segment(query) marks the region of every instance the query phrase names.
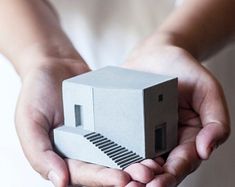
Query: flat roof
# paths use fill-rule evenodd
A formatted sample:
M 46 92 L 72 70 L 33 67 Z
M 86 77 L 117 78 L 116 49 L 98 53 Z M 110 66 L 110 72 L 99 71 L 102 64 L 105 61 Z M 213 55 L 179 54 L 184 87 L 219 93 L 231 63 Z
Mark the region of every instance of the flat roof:
M 133 70 L 117 67 L 112 66 L 108 66 L 97 70 L 93 71 L 76 76 L 66 80 L 66 81 L 79 84 L 86 85 L 93 87 L 101 88 L 120 89 L 143 89 L 154 86 L 161 83 L 171 80 L 175 79 L 175 77 L 173 77 L 144 72 Z

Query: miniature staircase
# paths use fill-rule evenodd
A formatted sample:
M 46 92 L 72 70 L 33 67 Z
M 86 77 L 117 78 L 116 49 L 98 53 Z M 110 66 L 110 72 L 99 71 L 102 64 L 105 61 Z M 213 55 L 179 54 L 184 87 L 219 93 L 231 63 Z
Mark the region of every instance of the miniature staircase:
M 85 138 L 92 143 L 104 153 L 111 159 L 122 169 L 124 169 L 130 165 L 134 163 L 140 162 L 140 161 L 144 160 L 144 159 L 132 151 L 130 151 L 124 147 L 106 138 L 100 134 L 98 133 L 93 132 L 85 135 L 84 136 Z

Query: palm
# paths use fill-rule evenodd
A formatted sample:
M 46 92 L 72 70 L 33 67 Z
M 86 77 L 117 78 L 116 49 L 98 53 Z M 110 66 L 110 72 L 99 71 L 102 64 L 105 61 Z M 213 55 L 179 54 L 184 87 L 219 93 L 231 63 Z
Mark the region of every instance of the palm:
M 189 174 L 199 166 L 201 162 L 196 149 L 196 138 L 202 127 L 201 120 L 200 122 L 200 117 L 188 104 L 187 108 L 184 103 L 186 102 L 184 101 L 180 101 L 179 104 L 179 119 L 178 134 L 179 140 L 178 138 L 179 143 L 177 147 L 172 150 L 167 159 L 167 162 L 165 166 L 167 172 L 168 172 L 177 177 L 178 177 L 177 182 L 178 184 L 185 176 L 186 178 L 186 173 Z M 177 164 L 178 165 L 181 165 L 179 169 L 175 171 L 174 168 L 178 168 Z M 172 170 L 172 165 L 175 165 Z M 184 100 L 183 97 L 182 100 Z
M 225 129 L 219 129 L 213 128 L 221 122 L 226 126 L 228 125 L 228 117 L 226 113 L 226 106 L 224 100 L 222 91 L 219 85 L 209 72 L 204 68 L 187 52 L 182 49 L 170 46 L 160 46 L 147 42 L 147 45 L 141 46 L 134 51 L 128 60 L 124 65 L 124 67 L 158 74 L 163 74 L 178 77 L 179 103 L 179 111 L 178 146 L 171 151 L 163 167 L 165 172 L 165 174 L 159 176 L 151 181 L 148 185 L 151 186 L 171 186 L 181 182 L 183 178 L 196 169 L 200 165 L 201 159 L 207 159 L 210 155 L 215 137 L 223 141 L 227 137 L 226 132 L 220 132 Z M 215 103 L 215 98 L 219 98 L 217 103 Z M 215 115 L 220 111 L 220 115 Z
M 70 178 L 71 183 L 75 185 L 80 184 L 88 186 L 108 186 L 113 185 L 122 186 L 129 182 L 129 177 L 126 173 L 119 170 L 111 169 L 96 165 L 84 163 L 84 162 L 68 159 L 63 160 L 61 157 L 54 152 L 50 137 L 52 130 L 63 122 L 63 114 L 61 86 L 62 80 L 68 77 L 55 76 L 57 75 L 42 71 L 34 72 L 34 73 L 24 80 L 19 100 L 16 114 L 17 130 L 22 146 L 27 157 L 34 169 L 38 171 L 43 177 L 51 179 L 56 176 L 50 174 L 50 171 L 54 171 L 59 179 L 55 186 L 62 187 L 66 186 Z M 83 172 L 79 172 L 81 167 Z

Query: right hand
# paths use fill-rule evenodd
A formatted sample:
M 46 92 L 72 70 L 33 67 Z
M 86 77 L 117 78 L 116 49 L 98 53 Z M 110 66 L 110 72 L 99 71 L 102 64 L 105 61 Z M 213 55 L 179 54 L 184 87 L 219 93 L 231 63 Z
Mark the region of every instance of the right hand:
M 202 160 L 207 160 L 217 146 L 221 144 L 228 138 L 230 131 L 230 122 L 229 115 L 222 87 L 209 71 L 204 68 L 187 50 L 176 46 L 169 42 L 161 42 L 162 35 L 156 36 L 150 37 L 135 48 L 123 66 L 130 69 L 138 70 L 152 73 L 178 77 L 179 107 L 178 140 L 178 145 L 170 152 L 164 165 L 163 166 L 164 173 L 160 175 L 156 175 L 155 179 L 148 183 L 147 186 L 162 187 L 176 186 L 188 175 L 198 168 Z

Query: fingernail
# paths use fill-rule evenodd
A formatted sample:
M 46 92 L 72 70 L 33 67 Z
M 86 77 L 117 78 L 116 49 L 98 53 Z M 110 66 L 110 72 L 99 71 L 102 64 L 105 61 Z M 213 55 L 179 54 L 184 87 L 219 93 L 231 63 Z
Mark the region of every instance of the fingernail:
M 213 152 L 218 148 L 218 145 L 215 143 L 211 145 L 210 148 L 208 156 L 209 158 Z
M 48 175 L 48 179 L 52 182 L 54 186 L 58 186 L 59 182 L 59 178 L 57 174 L 53 171 L 50 171 Z
M 219 146 L 218 144 L 214 144 L 212 147 L 211 153 L 215 151 Z

